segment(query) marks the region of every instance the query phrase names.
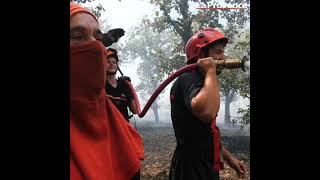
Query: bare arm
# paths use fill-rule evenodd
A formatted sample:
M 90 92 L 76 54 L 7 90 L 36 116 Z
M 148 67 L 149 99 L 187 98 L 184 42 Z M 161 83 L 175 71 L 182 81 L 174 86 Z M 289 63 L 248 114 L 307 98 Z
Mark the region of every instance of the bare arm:
M 209 123 L 211 123 L 214 118 L 219 110 L 220 102 L 219 87 L 217 78 L 216 73 L 216 66 L 214 60 L 210 57 L 208 58 L 204 58 L 199 60 L 198 63 L 199 67 L 203 70 L 203 75 L 204 73 L 205 77 L 204 85 L 196 96 L 192 99 L 191 104 L 192 111 L 195 116 L 204 122 Z
M 133 98 L 130 102 L 129 108 L 132 113 L 134 114 L 138 114 L 138 111 L 136 106 L 135 101 Z

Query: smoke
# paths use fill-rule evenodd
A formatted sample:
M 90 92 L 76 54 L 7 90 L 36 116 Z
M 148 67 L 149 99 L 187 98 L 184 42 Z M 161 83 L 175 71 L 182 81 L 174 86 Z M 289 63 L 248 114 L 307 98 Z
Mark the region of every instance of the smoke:
M 171 116 L 171 111 L 170 98 L 169 100 L 170 94 L 170 90 L 173 83 L 170 83 L 165 89 L 164 93 L 160 95 L 157 102 L 159 107 L 158 112 L 159 114 L 160 124 L 168 124 L 172 125 Z M 237 99 L 230 104 L 230 113 L 231 119 L 236 119 L 240 118 L 241 114 L 238 113 L 238 109 L 241 108 L 246 108 L 246 106 L 250 103 L 248 99 L 245 99 L 240 96 Z M 225 114 L 224 105 L 224 101 L 221 101 L 219 112 L 217 118 L 217 124 L 219 127 L 226 128 L 233 128 L 228 126 L 225 126 L 224 121 L 224 112 Z M 154 114 L 151 107 L 143 118 L 140 118 L 136 117 L 136 121 L 148 123 L 152 125 L 154 125 L 155 119 Z M 151 96 L 152 95 L 146 95 L 142 98 L 140 93 L 139 97 L 141 109 L 144 108 L 145 105 L 147 101 Z M 236 124 L 235 123 L 234 128 L 239 129 L 240 124 Z M 244 131 L 249 130 L 247 126 L 244 130 Z

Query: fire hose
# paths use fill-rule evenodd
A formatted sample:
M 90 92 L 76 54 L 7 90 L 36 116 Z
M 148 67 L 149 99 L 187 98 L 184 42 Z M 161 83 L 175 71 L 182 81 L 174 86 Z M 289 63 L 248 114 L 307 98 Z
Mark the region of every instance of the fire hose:
M 145 106 L 142 111 L 141 111 L 139 99 L 133 86 L 130 81 L 126 80 L 125 82 L 128 86 L 129 87 L 131 92 L 134 97 L 136 107 L 138 112 L 138 116 L 141 118 L 145 116 L 146 112 L 148 111 L 152 104 L 165 87 L 176 78 L 185 72 L 198 69 L 198 65 L 196 64 L 193 64 L 182 67 L 175 72 L 171 74 L 168 78 L 164 80 L 151 96 L 147 102 Z M 217 68 L 224 69 L 222 68 L 233 69 L 240 68 L 244 71 L 250 67 L 250 62 L 245 55 L 242 60 L 236 59 L 228 59 L 220 61 L 217 61 Z

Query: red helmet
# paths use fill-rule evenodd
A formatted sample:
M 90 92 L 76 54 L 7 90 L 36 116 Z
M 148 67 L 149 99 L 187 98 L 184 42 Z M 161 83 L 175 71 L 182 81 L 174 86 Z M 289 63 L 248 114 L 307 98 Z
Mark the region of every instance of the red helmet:
M 107 48 L 109 49 L 106 49 L 105 53 L 107 58 L 110 56 L 114 57 L 118 63 L 119 59 L 117 54 L 117 50 L 112 48 Z
M 209 45 L 218 40 L 223 40 L 224 47 L 227 44 L 228 40 L 222 33 L 217 30 L 213 28 L 206 28 L 204 29 L 203 29 L 194 34 L 188 41 L 186 46 L 186 50 L 187 62 L 188 64 L 193 62 L 200 58 L 200 53 L 203 47 L 205 47 Z

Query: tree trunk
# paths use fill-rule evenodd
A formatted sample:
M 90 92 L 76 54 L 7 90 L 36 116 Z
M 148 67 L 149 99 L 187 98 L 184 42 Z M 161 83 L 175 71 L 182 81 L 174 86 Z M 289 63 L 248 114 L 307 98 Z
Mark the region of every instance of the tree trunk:
M 158 99 L 157 97 L 153 103 L 152 102 L 151 108 L 153 111 L 155 117 L 155 121 L 157 124 L 160 123 L 158 112 L 159 107 L 157 102 L 158 100 Z M 154 80 L 150 83 L 152 84 L 152 88 L 155 90 L 158 86 L 158 85 L 157 81 Z
M 230 109 L 231 99 L 230 94 L 227 94 L 225 97 L 225 115 L 224 119 L 225 125 L 231 125 L 230 113 Z
M 160 123 L 158 112 L 158 106 L 156 101 L 154 101 L 154 102 L 151 107 L 151 108 L 153 111 L 155 117 L 155 121 L 157 124 Z

